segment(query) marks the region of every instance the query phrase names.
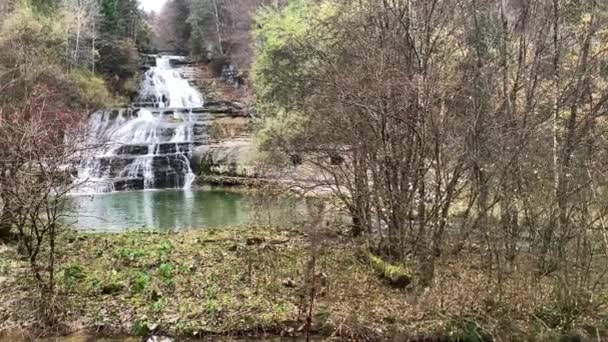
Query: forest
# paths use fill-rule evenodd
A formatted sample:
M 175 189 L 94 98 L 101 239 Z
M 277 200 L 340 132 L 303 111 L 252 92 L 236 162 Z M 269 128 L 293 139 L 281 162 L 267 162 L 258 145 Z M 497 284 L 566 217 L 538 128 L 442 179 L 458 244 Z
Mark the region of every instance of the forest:
M 608 341 L 608 1 L 592 0 L 167 0 L 159 13 L 145 11 L 137 0 L 6 0 L 0 4 L 0 242 L 0 340 L 83 335 L 125 340 L 250 340 L 451 341 Z M 104 230 L 101 220 L 89 227 L 80 207 L 88 196 L 100 207 L 118 195 L 107 211 L 91 211 L 116 225 Z M 112 183 L 109 191 L 78 192 L 91 179 Z

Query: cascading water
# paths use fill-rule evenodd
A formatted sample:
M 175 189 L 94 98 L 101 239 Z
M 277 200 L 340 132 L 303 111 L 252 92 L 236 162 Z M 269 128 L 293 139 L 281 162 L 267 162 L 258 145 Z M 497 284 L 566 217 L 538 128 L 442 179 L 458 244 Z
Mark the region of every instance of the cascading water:
M 91 156 L 80 162 L 76 181 L 83 185 L 78 189 L 82 192 L 103 192 L 129 190 L 169 188 L 189 188 L 195 179 L 190 163 L 190 158 L 194 147 L 206 138 L 205 133 L 200 127 L 200 114 L 193 113 L 193 109 L 203 107 L 203 100 L 201 94 L 171 66 L 171 61 L 181 57 L 162 56 L 156 59 L 156 66 L 148 70 L 142 83 L 140 93 L 133 108 L 95 112 L 89 120 Z
M 188 108 L 201 107 L 203 104 L 202 96 L 198 91 L 189 85 L 188 81 L 182 78 L 176 70 L 171 67 L 170 63 L 170 59 L 177 60 L 181 57 L 162 57 L 156 59 L 157 66 L 152 68 L 146 72 L 145 79 L 142 85 L 138 99 L 138 103 L 146 103 L 158 108 Z

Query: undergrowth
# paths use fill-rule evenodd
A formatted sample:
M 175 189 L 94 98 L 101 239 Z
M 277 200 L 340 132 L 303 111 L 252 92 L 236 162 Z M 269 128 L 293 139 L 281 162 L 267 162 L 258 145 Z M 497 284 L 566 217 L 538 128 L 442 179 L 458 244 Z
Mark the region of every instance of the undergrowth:
M 64 307 L 63 320 L 66 331 L 95 327 L 99 330 L 141 335 L 154 333 L 190 337 L 216 335 L 262 335 L 267 333 L 289 335 L 301 335 L 304 322 L 298 320 L 302 296 L 308 236 L 298 231 L 277 230 L 270 227 L 210 229 L 172 234 L 144 232 L 116 234 L 84 234 L 70 233 L 62 237 L 64 248 L 60 257 L 59 285 Z M 595 341 L 608 336 L 606 294 L 596 297 L 604 299 L 569 315 L 566 323 L 564 309 L 555 306 L 550 281 L 530 285 L 524 273 L 515 273 L 501 285 L 502 293 L 493 292 L 492 279 L 477 266 L 474 258 L 445 259 L 440 267 L 433 287 L 426 289 L 416 288 L 416 270 L 409 271 L 410 265 L 389 265 L 378 271 L 383 262 L 376 258 L 366 261 L 360 257 L 361 245 L 350 238 L 330 231 L 321 233 L 321 244 L 316 267 L 327 279 L 317 291 L 313 315 L 313 332 L 328 337 L 377 340 L 396 337 L 443 337 L 455 341 Z M 13 247 L 3 247 L 0 262 L 0 285 L 1 289 L 0 332 L 9 333 L 24 327 L 35 326 L 36 318 L 31 314 L 33 290 L 27 276 L 25 266 Z M 396 287 L 387 280 L 397 270 L 413 280 L 404 287 Z

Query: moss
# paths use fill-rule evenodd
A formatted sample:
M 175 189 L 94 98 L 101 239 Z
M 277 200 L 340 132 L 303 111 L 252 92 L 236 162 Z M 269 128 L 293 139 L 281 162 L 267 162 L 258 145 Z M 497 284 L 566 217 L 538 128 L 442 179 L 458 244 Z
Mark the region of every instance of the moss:
M 403 266 L 391 264 L 372 254 L 368 252 L 367 255 L 369 261 L 371 265 L 380 277 L 384 279 L 393 286 L 398 287 L 405 287 L 409 285 L 412 281 L 411 273 L 408 269 Z

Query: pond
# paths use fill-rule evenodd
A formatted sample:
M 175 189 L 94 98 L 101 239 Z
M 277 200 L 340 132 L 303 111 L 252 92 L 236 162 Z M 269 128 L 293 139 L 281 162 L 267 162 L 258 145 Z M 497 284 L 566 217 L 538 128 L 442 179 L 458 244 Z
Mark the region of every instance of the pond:
M 175 231 L 209 227 L 231 226 L 253 224 L 291 225 L 303 222 L 306 214 L 306 205 L 303 201 L 291 196 L 273 196 L 231 189 L 215 188 L 202 188 L 189 190 L 161 190 L 116 192 L 92 195 L 76 195 L 72 197 L 74 210 L 68 219 L 70 225 L 79 230 L 94 232 L 119 232 L 146 229 L 165 231 Z

